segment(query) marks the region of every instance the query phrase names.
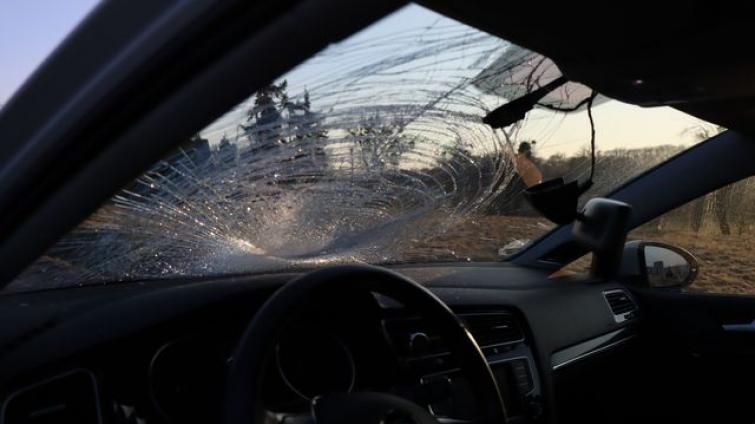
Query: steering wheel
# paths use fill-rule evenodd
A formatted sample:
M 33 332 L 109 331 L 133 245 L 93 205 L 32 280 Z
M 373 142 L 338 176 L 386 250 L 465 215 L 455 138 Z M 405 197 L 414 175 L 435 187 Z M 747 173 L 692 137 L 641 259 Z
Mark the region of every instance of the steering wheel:
M 256 314 L 237 345 L 227 380 L 223 420 L 224 424 L 260 424 L 264 422 L 266 413 L 262 403 L 262 383 L 265 372 L 271 362 L 275 346 L 291 317 L 298 315 L 312 299 L 325 293 L 341 297 L 355 289 L 378 293 L 392 298 L 436 325 L 438 331 L 448 349 L 456 358 L 462 374 L 468 381 L 478 404 L 479 415 L 475 422 L 489 424 L 502 424 L 507 422 L 507 416 L 496 380 L 483 354 L 472 335 L 447 305 L 427 289 L 400 274 L 378 267 L 362 265 L 345 265 L 330 267 L 311 272 L 289 282 L 272 295 Z M 405 399 L 387 393 L 355 392 L 357 393 L 325 395 L 315 398 L 312 403 L 312 421 L 321 424 L 374 424 L 407 420 L 419 424 L 438 424 L 437 420 L 425 409 Z

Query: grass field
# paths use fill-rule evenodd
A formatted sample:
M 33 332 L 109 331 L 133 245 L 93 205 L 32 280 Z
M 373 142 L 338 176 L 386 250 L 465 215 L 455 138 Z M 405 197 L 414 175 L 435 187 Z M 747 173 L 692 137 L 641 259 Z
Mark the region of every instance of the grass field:
M 724 235 L 713 225 L 706 226 L 697 232 L 685 227 L 657 229 L 648 224 L 630 233 L 629 238 L 663 242 L 684 248 L 693 254 L 699 260 L 699 274 L 688 290 L 733 294 L 755 294 L 755 235 L 748 232 Z M 493 216 L 470 218 L 462 221 L 442 234 L 412 246 L 413 253 L 420 254 L 427 252 L 447 252 L 450 258 L 471 258 L 477 261 L 500 260 L 499 249 L 513 240 L 530 240 L 538 237 L 554 227 L 547 220 L 537 217 Z M 589 266 L 590 260 L 586 256 L 566 268 L 571 271 L 582 271 Z
M 450 260 L 457 259 L 479 261 L 497 261 L 503 259 L 500 249 L 510 243 L 524 242 L 535 239 L 553 228 L 553 224 L 543 218 L 512 216 L 473 216 L 458 221 L 440 234 L 415 243 L 410 248 L 406 255 L 442 259 L 445 255 Z
M 455 219 L 440 215 L 430 220 L 421 220 L 405 225 L 395 235 L 404 241 L 385 246 L 397 262 L 471 261 L 475 262 L 498 261 L 551 230 L 555 225 L 540 217 L 474 215 Z M 661 230 L 652 222 L 630 233 L 630 238 L 664 242 L 686 249 L 699 260 L 699 272 L 696 280 L 687 290 L 734 294 L 755 294 L 755 265 L 752 260 L 755 238 L 750 231 L 743 231 L 739 228 L 730 235 L 723 235 L 713 221 L 696 232 L 676 222 L 666 222 Z M 151 264 L 156 267 L 164 266 L 178 274 L 175 267 L 178 262 L 169 262 L 154 252 L 154 246 L 145 253 L 129 248 L 130 244 L 106 231 L 100 231 L 90 235 L 93 239 L 81 239 L 83 249 L 66 250 L 67 256 L 45 256 L 16 283 L 19 289 L 62 286 L 85 283 L 91 279 L 98 281 L 112 280 L 123 274 L 123 269 L 142 272 L 149 278 L 161 278 L 165 276 L 151 269 L 133 268 L 132 261 L 142 267 Z M 103 265 L 102 271 L 96 267 L 91 269 L 88 257 L 79 258 L 71 254 L 81 251 L 90 252 L 87 242 L 99 246 L 94 255 L 103 255 L 108 261 L 94 263 Z M 563 268 L 564 273 L 583 272 L 589 268 L 590 258 L 586 255 Z M 165 228 L 150 228 L 145 220 L 143 231 L 158 234 Z M 169 238 L 164 241 L 165 246 L 175 248 L 177 241 Z M 381 255 L 360 259 L 370 262 L 380 262 Z M 193 258 L 202 251 L 195 249 L 184 252 Z M 221 250 L 217 259 L 221 264 L 225 250 Z M 241 270 L 256 269 L 253 263 Z M 124 264 L 116 261 L 123 258 L 131 261 Z M 422 231 L 411 231 L 416 226 Z M 111 215 L 106 222 L 114 221 Z M 212 249 L 214 245 L 208 245 L 206 249 Z
M 755 235 L 748 233 L 724 235 L 714 228 L 708 227 L 695 232 L 690 229 L 666 229 L 659 231 L 643 228 L 631 234 L 632 238 L 665 242 L 686 249 L 698 259 L 699 265 L 699 274 L 689 289 L 718 293 L 741 294 L 755 294 L 755 239 Z

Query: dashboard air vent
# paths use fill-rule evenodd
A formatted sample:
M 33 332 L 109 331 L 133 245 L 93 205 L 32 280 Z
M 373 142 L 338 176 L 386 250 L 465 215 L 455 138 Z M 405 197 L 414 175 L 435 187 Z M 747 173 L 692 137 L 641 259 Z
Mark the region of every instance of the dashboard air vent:
M 619 289 L 602 292 L 614 316 L 615 322 L 620 323 L 626 321 L 634 317 L 637 310 L 637 306 L 626 291 Z
M 448 350 L 444 342 L 434 327 L 420 318 L 411 317 L 389 319 L 384 321 L 384 328 L 390 341 L 400 356 L 414 358 L 447 354 Z M 521 327 L 513 314 L 505 312 L 458 313 L 459 318 L 464 321 L 469 330 L 486 353 L 494 354 L 498 351 L 493 347 L 511 344 L 523 341 L 524 335 Z
M 101 422 L 98 397 L 94 376 L 90 372 L 82 370 L 76 370 L 23 389 L 10 396 L 3 406 L 0 421 L 4 424 L 37 423 L 65 423 L 96 424 Z
M 507 313 L 472 313 L 459 315 L 465 322 L 478 343 L 482 347 L 486 347 L 517 342 L 523 340 L 523 333 L 514 316 Z

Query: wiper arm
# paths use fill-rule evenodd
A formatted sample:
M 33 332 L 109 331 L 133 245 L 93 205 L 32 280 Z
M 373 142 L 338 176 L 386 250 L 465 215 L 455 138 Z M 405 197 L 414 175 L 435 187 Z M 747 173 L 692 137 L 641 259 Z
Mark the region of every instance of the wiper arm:
M 524 118 L 526 113 L 534 108 L 543 97 L 565 84 L 569 81 L 563 76 L 560 77 L 537 89 L 527 94 L 509 102 L 497 108 L 488 114 L 483 119 L 483 123 L 489 125 L 493 128 L 504 128 Z

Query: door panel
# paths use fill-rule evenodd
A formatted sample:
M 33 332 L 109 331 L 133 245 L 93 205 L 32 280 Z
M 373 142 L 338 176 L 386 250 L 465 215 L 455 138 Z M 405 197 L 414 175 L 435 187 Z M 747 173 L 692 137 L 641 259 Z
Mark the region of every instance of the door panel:
M 749 325 L 755 318 L 755 297 L 683 292 L 678 290 L 636 289 L 634 293 L 641 306 L 646 347 L 644 363 L 647 383 L 642 398 L 648 399 L 647 405 L 662 411 L 664 416 L 692 422 L 732 422 L 753 423 L 755 419 L 755 331 L 730 331 L 743 329 L 742 324 Z

